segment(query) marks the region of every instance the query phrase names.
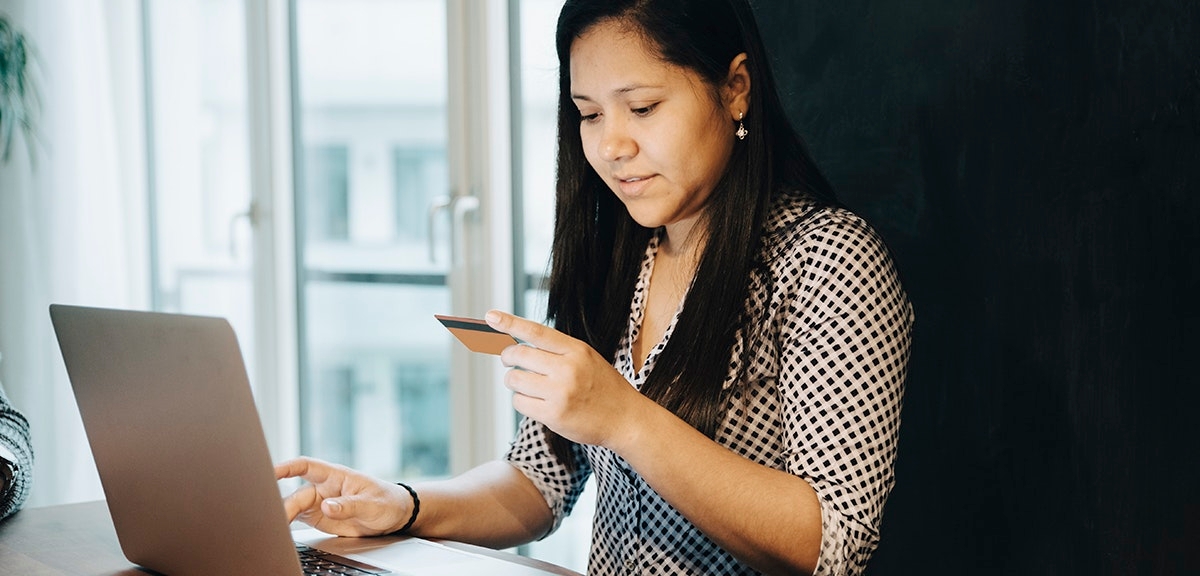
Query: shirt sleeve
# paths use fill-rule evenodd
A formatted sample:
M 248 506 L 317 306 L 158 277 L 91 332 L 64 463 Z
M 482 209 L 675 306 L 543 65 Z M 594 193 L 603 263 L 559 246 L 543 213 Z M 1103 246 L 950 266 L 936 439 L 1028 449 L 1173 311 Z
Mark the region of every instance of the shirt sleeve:
M 548 536 L 558 529 L 564 519 L 569 515 L 584 489 L 586 481 L 592 472 L 589 460 L 581 446 L 573 444 L 572 453 L 577 467 L 573 470 L 553 454 L 545 426 L 528 418 L 523 418 L 516 436 L 504 458 L 508 463 L 516 468 L 532 481 L 545 500 L 553 515 L 553 524 L 542 538 Z
M 789 290 L 779 334 L 779 385 L 784 413 L 787 445 L 785 463 L 788 471 L 807 480 L 817 492 L 822 511 L 822 544 L 816 574 L 860 574 L 877 545 L 884 503 L 894 484 L 894 469 L 913 318 L 912 310 L 883 242 L 863 220 L 847 212 L 837 210 L 805 230 L 786 252 L 791 274 L 781 280 Z
M 28 496 L 31 482 L 33 465 L 33 455 L 28 420 L 10 404 L 2 386 L 0 386 L 0 445 L 13 454 L 16 467 L 11 486 L 0 487 L 0 518 L 5 518 L 20 508 Z

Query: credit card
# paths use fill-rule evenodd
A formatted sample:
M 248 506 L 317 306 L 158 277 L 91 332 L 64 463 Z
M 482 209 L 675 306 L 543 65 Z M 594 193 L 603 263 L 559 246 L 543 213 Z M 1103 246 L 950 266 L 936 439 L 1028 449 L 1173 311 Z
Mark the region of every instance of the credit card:
M 498 355 L 507 347 L 519 343 L 514 337 L 491 328 L 484 320 L 480 319 L 435 314 L 434 317 L 440 322 L 461 342 L 469 349 L 475 352 Z

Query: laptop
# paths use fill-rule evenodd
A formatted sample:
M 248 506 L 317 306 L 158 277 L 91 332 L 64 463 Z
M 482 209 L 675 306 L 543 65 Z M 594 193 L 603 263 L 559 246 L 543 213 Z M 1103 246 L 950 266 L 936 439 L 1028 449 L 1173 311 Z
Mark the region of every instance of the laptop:
M 223 318 L 71 306 L 52 304 L 50 314 L 122 551 L 133 564 L 166 575 L 235 574 L 301 575 L 306 573 L 427 574 L 500 574 L 517 576 L 568 573 L 547 565 L 545 570 L 432 541 L 406 537 L 338 538 L 310 529 L 291 532 L 237 340 L 230 324 Z M 312 572 L 312 564 L 330 571 Z

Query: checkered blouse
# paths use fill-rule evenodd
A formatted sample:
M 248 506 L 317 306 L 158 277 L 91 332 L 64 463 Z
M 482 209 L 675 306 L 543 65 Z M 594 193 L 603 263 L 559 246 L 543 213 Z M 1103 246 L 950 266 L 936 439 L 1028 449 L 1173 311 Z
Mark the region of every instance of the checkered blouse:
M 756 319 L 739 330 L 726 387 L 730 398 L 725 422 L 716 438 L 719 443 L 753 461 L 805 478 L 818 493 L 822 511 L 823 534 L 817 574 L 859 574 L 877 545 L 884 503 L 894 483 L 893 471 L 913 314 L 885 246 L 867 223 L 847 210 L 815 207 L 803 198 L 789 197 L 777 202 L 765 229 L 763 254 L 766 264 L 751 275 L 748 305 Z M 596 446 L 576 445 L 577 471 L 571 472 L 553 456 L 541 426 L 526 418 L 505 458 L 535 483 L 553 512 L 555 529 L 573 507 L 590 473 L 596 473 L 598 494 L 588 572 L 595 576 L 626 574 L 755 574 L 753 570 L 722 550 L 649 487 L 636 471 L 611 451 Z M 614 365 L 635 387 L 641 387 L 674 328 L 674 320 L 660 343 L 650 352 L 641 372 L 635 373 L 630 351 L 640 329 L 644 301 L 658 245 L 657 236 L 648 246 L 632 302 L 629 323 Z M 748 366 L 743 363 L 743 349 L 754 351 Z
M 25 417 L 10 404 L 2 385 L 0 385 L 0 444 L 15 456 L 12 463 L 17 467 L 8 486 L 0 485 L 0 519 L 7 517 L 22 506 L 29 494 L 33 464 L 33 455 L 28 422 Z M 0 471 L 0 477 L 7 476 L 7 471 Z M 0 484 L 4 484 L 3 478 L 0 478 Z M 0 466 L 6 466 L 1 462 Z

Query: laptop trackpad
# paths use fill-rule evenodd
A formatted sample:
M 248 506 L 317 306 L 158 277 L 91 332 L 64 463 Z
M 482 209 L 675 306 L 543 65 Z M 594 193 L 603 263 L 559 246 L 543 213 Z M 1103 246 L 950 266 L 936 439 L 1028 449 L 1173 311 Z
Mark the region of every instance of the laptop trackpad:
M 457 576 L 463 574 L 485 574 L 503 576 L 515 576 L 551 574 L 535 568 L 452 548 L 435 542 L 414 538 L 400 539 L 386 538 L 345 538 L 331 537 L 319 531 L 308 529 L 293 532 L 294 539 L 307 545 L 389 569 L 400 575 L 423 576 Z

